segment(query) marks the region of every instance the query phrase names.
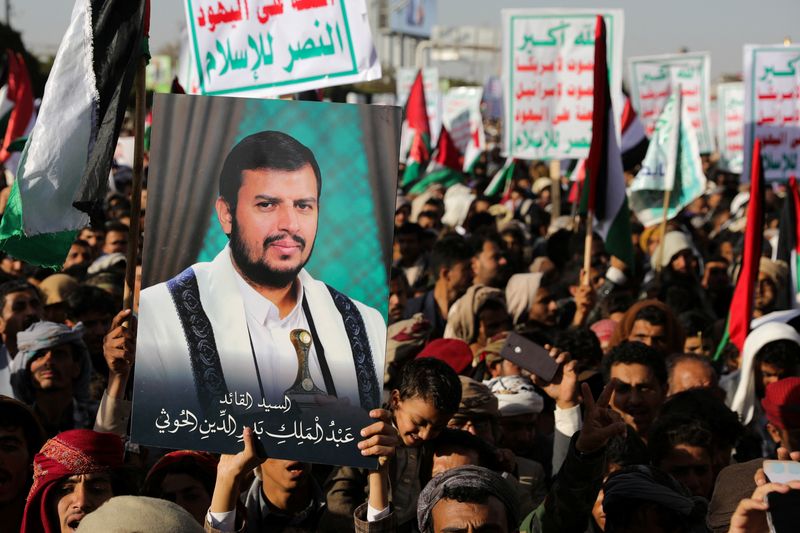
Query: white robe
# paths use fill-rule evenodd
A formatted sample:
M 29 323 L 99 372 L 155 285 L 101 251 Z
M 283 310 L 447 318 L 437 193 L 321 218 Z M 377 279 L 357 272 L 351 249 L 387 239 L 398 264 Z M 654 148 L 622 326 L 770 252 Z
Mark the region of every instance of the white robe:
M 189 351 L 182 325 L 166 283 L 161 283 L 141 291 L 137 339 L 134 406 L 137 401 L 153 406 L 201 411 L 194 381 Z M 199 263 L 192 266 L 196 276 L 202 306 L 211 323 L 227 390 L 241 394 L 250 393 L 257 403 L 261 395 L 247 328 L 245 312 L 228 246 L 210 263 Z M 325 284 L 313 278 L 303 269 L 299 276 L 339 399 L 347 398 L 351 405 L 360 405 L 358 382 L 350 344 L 341 316 Z M 385 357 L 386 325 L 382 316 L 377 310 L 353 300 L 363 318 L 373 360 L 378 387 L 382 386 L 383 369 Z

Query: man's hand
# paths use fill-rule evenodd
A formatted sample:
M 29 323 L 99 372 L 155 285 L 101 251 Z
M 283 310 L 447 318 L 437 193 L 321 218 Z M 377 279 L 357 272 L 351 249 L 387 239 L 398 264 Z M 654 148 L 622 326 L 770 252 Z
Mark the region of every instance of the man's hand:
M 259 457 L 256 451 L 256 439 L 251 428 L 246 427 L 243 431 L 244 450 L 234 455 L 226 454 L 221 454 L 217 470 L 217 477 L 211 503 L 210 511 L 216 513 L 234 511 L 240 491 L 240 485 L 242 481 L 251 470 L 265 461 L 267 457 Z
M 775 483 L 767 483 L 756 488 L 750 498 L 746 498 L 740 501 L 730 521 L 729 533 L 760 533 L 769 531 L 766 514 L 768 507 L 766 497 L 768 493 L 773 492 L 786 493 L 793 489 L 800 489 L 800 482 L 791 482 L 787 484 Z
M 557 371 L 552 380 L 548 382 L 535 375 L 531 376 L 533 383 L 540 387 L 547 395 L 555 401 L 559 409 L 568 409 L 578 405 L 577 390 L 577 375 L 575 371 L 576 361 L 570 361 L 570 354 L 549 345 L 545 345 L 544 348 L 549 350 L 549 354 L 560 367 Z
M 361 430 L 361 436 L 365 438 L 357 444 L 363 455 L 368 456 L 373 455 L 378 457 L 378 470 L 368 473 L 368 484 L 369 488 L 368 501 L 369 506 L 377 511 L 381 511 L 389 507 L 389 474 L 388 470 L 389 458 L 395 454 L 399 441 L 398 432 L 391 422 L 391 413 L 383 409 L 375 409 L 369 412 L 370 417 L 379 421 Z
M 800 451 L 789 452 L 788 448 L 780 447 L 777 450 L 777 459 L 781 461 L 791 461 L 800 462 Z M 759 468 L 754 475 L 754 481 L 757 486 L 761 486 L 767 484 L 769 481 L 763 469 L 764 468 Z
M 585 407 L 583 427 L 576 442 L 576 449 L 583 453 L 590 453 L 605 447 L 608 441 L 616 435 L 624 435 L 628 428 L 620 416 L 608 406 L 617 381 L 613 378 L 604 388 L 596 403 L 589 387 L 586 383 L 582 384 L 583 403 Z
M 135 355 L 136 319 L 130 309 L 120 311 L 113 319 L 110 330 L 104 338 L 103 343 L 103 354 L 109 370 L 107 392 L 108 396 L 114 398 L 122 398 L 134 361 Z
M 388 458 L 394 455 L 399 442 L 399 438 L 397 430 L 391 423 L 391 414 L 388 410 L 380 409 L 374 409 L 369 412 L 370 417 L 378 421 L 361 430 L 360 434 L 364 439 L 357 444 L 363 456 L 377 456 L 379 460 L 379 464 L 382 468 L 388 462 Z
M 589 316 L 596 303 L 596 294 L 589 281 L 587 281 L 582 283 L 579 287 L 575 288 L 574 298 L 576 306 L 576 310 L 572 324 L 574 326 L 584 326 Z
M 613 255 L 611 255 L 610 260 L 610 266 L 614 267 L 621 271 L 625 272 L 627 268 L 627 264 L 623 261 L 617 257 Z

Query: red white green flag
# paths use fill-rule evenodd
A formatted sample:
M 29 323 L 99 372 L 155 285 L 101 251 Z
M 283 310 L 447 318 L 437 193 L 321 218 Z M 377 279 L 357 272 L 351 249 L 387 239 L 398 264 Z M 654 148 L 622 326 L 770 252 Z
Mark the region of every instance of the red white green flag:
M 4 124 L 4 133 L 0 147 L 0 162 L 6 162 L 14 151 L 11 146 L 17 140 L 27 135 L 31 128 L 34 115 L 32 86 L 24 60 L 21 54 L 8 49 L 6 53 L 7 61 L 7 82 L 0 91 L 0 119 Z
M 749 331 L 752 318 L 754 302 L 754 290 L 758 275 L 763 241 L 764 219 L 763 205 L 764 183 L 764 176 L 761 158 L 761 141 L 757 138 L 753 147 L 751 168 L 750 193 L 742 258 L 742 264 L 733 295 L 729 314 L 724 335 L 714 356 L 715 360 L 719 358 L 728 342 L 732 343 L 741 351 Z
M 405 109 L 406 118 L 403 127 L 407 134 L 413 136 L 410 151 L 406 160 L 406 168 L 400 184 L 401 187 L 407 187 L 417 181 L 421 176 L 430 159 L 431 151 L 430 141 L 431 137 L 430 128 L 427 112 L 422 73 L 420 69 L 411 88 Z
M 512 181 L 516 166 L 516 160 L 510 156 L 504 164 L 493 177 L 489 184 L 485 190 L 483 195 L 490 197 L 495 197 L 508 190 Z
M 800 309 L 800 220 L 797 216 L 800 212 L 800 191 L 798 191 L 798 184 L 795 176 L 791 176 L 785 199 L 779 227 L 779 235 L 777 247 L 777 259 L 785 261 L 789 265 L 790 279 L 786 289 L 785 294 L 779 295 L 778 309 Z
M 77 231 L 90 223 L 89 213 L 97 213 L 102 207 L 113 157 L 138 64 L 142 55 L 145 0 L 75 0 L 70 22 L 58 50 L 46 84 L 37 119 L 23 150 L 16 176 L 0 226 L 0 248 L 15 257 L 36 265 L 58 268 L 62 265 Z
M 633 247 L 631 237 L 630 212 L 628 206 L 621 151 L 616 138 L 612 101 L 609 87 L 606 48 L 606 30 L 603 16 L 597 16 L 595 35 L 593 113 L 592 136 L 589 154 L 585 165 L 586 179 L 582 189 L 580 211 L 584 215 L 591 211 L 594 217 L 594 231 L 603 238 L 607 252 L 623 261 L 632 268 L 633 264 Z
M 436 183 L 442 184 L 446 188 L 463 181 L 463 175 L 462 171 L 463 157 L 454 143 L 449 133 L 443 125 L 438 139 L 435 154 L 433 159 L 428 167 L 426 175 L 412 186 L 408 193 L 414 195 L 423 193 L 431 184 Z

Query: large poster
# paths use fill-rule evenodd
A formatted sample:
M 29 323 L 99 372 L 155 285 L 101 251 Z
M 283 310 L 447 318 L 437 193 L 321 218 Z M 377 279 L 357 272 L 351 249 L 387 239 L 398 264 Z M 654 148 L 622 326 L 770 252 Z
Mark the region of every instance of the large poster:
M 701 153 L 709 153 L 714 151 L 714 138 L 709 118 L 710 96 L 710 55 L 706 52 L 635 57 L 629 59 L 629 72 L 631 87 L 631 100 L 645 128 L 646 134 L 651 137 L 662 110 L 674 87 L 680 85 L 683 102 L 697 135 Z
M 437 23 L 437 0 L 389 0 L 388 4 L 389 12 L 389 28 L 393 32 L 410 35 L 415 37 L 426 38 L 430 37 L 433 26 Z
M 718 136 L 718 145 L 720 156 L 720 167 L 734 173 L 741 173 L 743 168 L 744 140 L 744 103 L 745 95 L 743 83 L 726 83 L 718 85 L 717 90 Z
M 387 271 L 390 263 L 400 109 L 391 107 L 157 94 L 155 104 L 137 344 L 132 433 L 133 442 L 161 447 L 231 453 L 240 451 L 243 427 L 251 426 L 269 457 L 366 467 L 375 465 L 356 448 L 360 430 L 371 423 L 367 412 L 381 404 L 388 296 Z
M 622 10 L 556 9 L 525 9 L 521 10 L 502 10 L 503 26 L 503 70 L 505 109 L 504 145 L 508 156 L 524 159 L 584 158 L 588 156 L 592 130 L 595 17 L 602 14 L 606 24 L 608 40 L 607 47 L 609 78 L 618 138 L 622 108 L 622 95 L 621 90 L 624 19 Z
M 344 0 L 336 2 L 325 0 L 228 0 L 224 3 L 213 0 L 185 0 L 186 13 L 192 59 L 198 78 L 199 92 L 206 95 L 275 96 L 311 89 L 373 80 L 381 77 L 381 69 L 373 44 L 367 17 L 365 0 Z
M 155 92 L 170 92 L 172 82 L 174 74 L 173 71 L 172 58 L 167 55 L 152 55 L 146 67 L 146 88 Z
M 778 45 L 766 46 L 748 45 L 744 47 L 745 118 L 744 176 L 748 176 L 754 139 L 759 138 L 762 142 L 761 151 L 765 178 L 769 180 L 787 180 L 790 176 L 800 174 L 800 72 L 800 45 Z

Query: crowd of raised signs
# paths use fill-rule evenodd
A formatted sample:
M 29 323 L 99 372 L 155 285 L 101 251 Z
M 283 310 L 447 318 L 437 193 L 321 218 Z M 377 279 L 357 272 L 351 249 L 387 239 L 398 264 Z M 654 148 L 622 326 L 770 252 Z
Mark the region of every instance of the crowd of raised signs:
M 0 260 L 0 393 L 0 530 L 25 532 L 113 531 L 463 531 L 624 532 L 768 531 L 766 494 L 800 489 L 800 483 L 775 483 L 764 470 L 765 459 L 800 460 L 800 335 L 792 308 L 791 267 L 773 258 L 785 190 L 777 186 L 766 191 L 764 245 L 755 289 L 754 320 L 742 350 L 721 343 L 740 261 L 749 198 L 735 175 L 716 169 L 713 156 L 703 161 L 710 188 L 664 228 L 633 223 L 634 265 L 607 255 L 601 238 L 594 238 L 589 272 L 584 272 L 584 229 L 570 213 L 567 201 L 554 211 L 548 164 L 518 161 L 511 184 L 500 198 L 482 196 L 489 179 L 503 164 L 496 149 L 486 153 L 465 181 L 475 193 L 468 205 L 447 207 L 466 214 L 449 227 L 443 188 L 434 184 L 418 197 L 397 195 L 383 411 L 375 414 L 380 431 L 358 445 L 381 457 L 378 472 L 258 457 L 248 432 L 241 454 L 218 456 L 204 452 L 159 450 L 136 445 L 127 438 L 135 339 L 132 313 L 121 310 L 130 212 L 131 169 L 116 166 L 106 206 L 107 223 L 80 231 L 60 272 L 35 268 L 7 255 Z M 502 356 L 511 334 L 543 347 L 558 368 L 546 380 Z

